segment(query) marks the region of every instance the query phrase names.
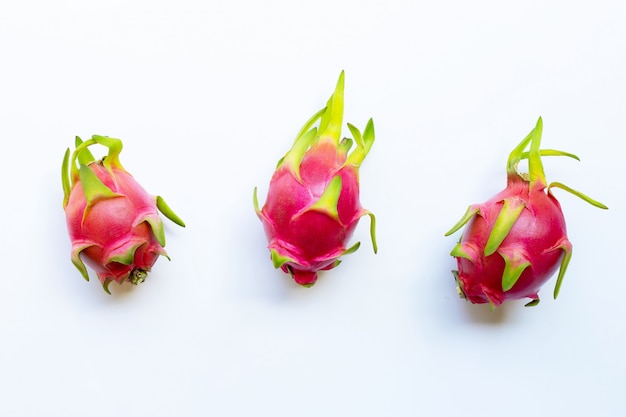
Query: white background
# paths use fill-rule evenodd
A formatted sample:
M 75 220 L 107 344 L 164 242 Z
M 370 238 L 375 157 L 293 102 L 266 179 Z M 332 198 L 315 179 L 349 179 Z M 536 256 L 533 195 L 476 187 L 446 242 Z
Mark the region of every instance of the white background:
M 0 5 L 0 114 L 2 203 L 0 207 L 2 270 L 0 298 L 0 416 L 456 416 L 463 415 L 618 416 L 626 414 L 623 396 L 626 380 L 626 315 L 623 242 L 625 205 L 623 176 L 626 105 L 626 3 L 619 1 L 278 1 L 23 1 Z M 276 161 L 285 153 L 304 121 L 325 104 L 342 69 L 346 71 L 346 120 L 361 127 L 373 116 L 378 137 L 361 170 L 362 204 L 377 215 L 379 254 L 372 254 L 366 217 L 353 237 L 364 244 L 338 268 L 322 274 L 314 288 L 302 288 L 271 266 L 262 227 L 252 207 L 252 190 L 257 185 L 262 204 Z M 495 311 L 458 299 L 450 270 L 456 265 L 448 254 L 458 236 L 443 237 L 471 203 L 483 201 L 503 188 L 507 155 L 542 115 L 544 120 L 543 146 L 577 153 L 582 159 L 544 158 L 548 181 L 561 181 L 609 205 L 604 212 L 558 189 L 575 252 L 558 301 L 551 298 L 555 278 L 543 288 L 539 307 L 523 308 L 527 300 L 508 303 Z M 104 294 L 95 276 L 86 283 L 70 262 L 60 176 L 61 157 L 77 135 L 87 139 L 94 133 L 124 139 L 123 164 L 152 194 L 161 194 L 187 223 L 186 230 L 165 221 L 171 262 L 160 258 L 147 282 L 138 287 L 111 285 L 113 295 Z

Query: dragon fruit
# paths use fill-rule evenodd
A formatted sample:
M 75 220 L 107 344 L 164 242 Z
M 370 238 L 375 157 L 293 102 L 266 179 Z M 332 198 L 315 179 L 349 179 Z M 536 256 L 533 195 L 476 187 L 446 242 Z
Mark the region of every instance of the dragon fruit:
M 540 117 L 535 127 L 510 154 L 507 166 L 507 187 L 485 203 L 471 205 L 461 219 L 445 236 L 451 235 L 467 224 L 458 244 L 451 250 L 451 255 L 457 259 L 458 271 L 453 271 L 459 295 L 473 303 L 489 303 L 493 310 L 505 301 L 527 298 L 532 299 L 526 306 L 539 304 L 538 290 L 559 269 L 553 296 L 557 297 L 572 254 L 572 245 L 567 237 L 565 220 L 559 203 L 552 193 L 553 188 L 563 189 L 599 208 L 608 209 L 605 205 L 558 182 L 547 185 L 541 158 L 543 156 L 567 156 L 578 160 L 577 155 L 555 150 L 541 150 L 542 122 Z M 520 174 L 517 169 L 519 161 L 528 159 L 528 174 Z M 525 150 L 530 143 L 529 152 Z
M 88 282 L 89 278 L 83 259 L 97 274 L 105 291 L 110 294 L 109 285 L 111 281 L 122 283 L 128 281 L 135 285 L 144 281 L 152 267 L 160 255 L 167 257 L 164 247 L 165 243 L 164 227 L 157 209 L 176 224 L 185 227 L 184 222 L 174 213 L 160 196 L 154 197 L 148 194 L 122 166 L 119 160 L 122 144 L 121 140 L 107 137 L 94 135 L 91 139 L 84 142 L 76 136 L 76 148 L 70 157 L 70 148 L 65 152 L 62 168 L 62 182 L 64 193 L 63 207 L 65 211 L 68 230 L 72 244 L 71 259 L 73 263 Z M 97 162 L 87 147 L 98 144 L 108 148 L 108 155 Z
M 375 254 L 377 250 L 375 235 L 375 215 L 361 207 L 359 196 L 359 168 L 374 142 L 374 131 L 373 120 L 369 120 L 362 134 L 354 125 L 347 124 L 357 146 L 349 155 L 354 140 L 347 138 L 340 139 L 344 104 L 344 74 L 342 71 L 335 90 L 325 106 L 308 120 L 297 135 L 292 147 L 279 162 L 271 180 L 265 205 L 259 210 L 256 187 L 254 191 L 254 208 L 263 225 L 269 244 L 270 256 L 274 266 L 291 275 L 296 283 L 309 288 L 317 281 L 317 271 L 332 269 L 340 263 L 340 256 L 355 252 L 360 247 L 360 241 L 346 249 L 346 243 L 351 237 L 360 218 L 365 215 L 371 216 L 370 234 Z M 319 127 L 314 126 L 319 119 Z

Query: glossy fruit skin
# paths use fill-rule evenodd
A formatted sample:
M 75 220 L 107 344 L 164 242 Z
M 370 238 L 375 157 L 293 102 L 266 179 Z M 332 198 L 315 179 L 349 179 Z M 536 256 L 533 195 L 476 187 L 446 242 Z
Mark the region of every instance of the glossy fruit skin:
M 160 255 L 168 257 L 164 249 L 165 241 L 163 225 L 157 210 L 163 212 L 177 224 L 184 226 L 184 222 L 173 213 L 161 198 L 150 195 L 120 164 L 118 157 L 122 144 L 118 139 L 95 136 L 85 143 L 78 137 L 70 169 L 69 148 L 63 162 L 64 207 L 69 236 L 72 243 L 71 260 L 85 279 L 89 279 L 84 263 L 96 272 L 105 290 L 110 293 L 108 286 L 112 280 L 120 284 L 127 281 L 136 284 L 143 282 Z M 86 148 L 93 144 L 101 144 L 110 148 L 109 156 L 97 161 Z
M 466 227 L 460 244 L 469 253 L 474 253 L 471 260 L 465 257 L 457 257 L 458 279 L 467 299 L 473 303 L 492 303 L 497 306 L 507 299 L 521 299 L 525 298 L 538 299 L 538 291 L 558 269 L 565 252 L 572 250 L 567 236 L 565 220 L 558 201 L 552 196 L 542 191 L 534 192 L 531 199 L 528 185 L 521 182 L 516 186 L 508 188 L 480 206 L 480 214 L 473 217 Z M 506 200 L 516 199 L 525 206 L 511 229 L 496 251 L 488 256 L 477 255 L 483 253 L 494 224 Z M 517 257 L 531 264 L 525 268 L 516 282 L 510 289 L 504 292 L 502 282 L 506 266 L 505 259 Z
M 573 193 L 595 206 L 606 209 L 604 205 L 560 183 L 552 183 L 547 187 L 541 159 L 541 155 L 566 156 L 579 159 L 574 155 L 559 151 L 539 149 L 543 125 L 540 118 L 531 133 L 514 149 L 509 158 L 507 170 L 507 187 L 485 203 L 471 205 L 464 216 L 446 235 L 452 234 L 466 224 L 460 240 L 451 253 L 457 260 L 458 271 L 453 271 L 459 294 L 474 304 L 488 303 L 494 308 L 509 300 L 530 298 L 528 305 L 536 305 L 539 301 L 538 291 L 559 269 L 559 274 L 554 293 L 556 299 L 572 253 L 572 245 L 567 236 L 566 222 L 560 204 L 551 192 L 551 188 L 560 188 Z M 529 174 L 519 174 L 516 169 L 519 160 L 529 158 Z M 529 142 L 531 147 L 530 152 L 523 152 Z
M 360 243 L 345 248 L 363 214 L 372 218 L 372 241 L 376 252 L 374 229 L 375 221 L 373 214 L 363 208 L 360 203 L 359 176 L 359 166 L 367 154 L 374 140 L 373 123 L 371 119 L 362 135 L 354 126 L 348 124 L 358 146 L 353 153 L 348 154 L 353 141 L 346 138 L 339 140 L 343 113 L 343 72 L 327 105 L 307 122 L 297 137 L 291 150 L 280 160 L 271 180 L 265 204 L 262 209 L 258 208 L 255 189 L 255 210 L 264 227 L 273 264 L 292 276 L 295 282 L 304 286 L 312 286 L 317 280 L 317 271 L 332 269 L 340 263 L 339 258 L 358 249 Z M 320 119 L 320 128 L 312 126 Z

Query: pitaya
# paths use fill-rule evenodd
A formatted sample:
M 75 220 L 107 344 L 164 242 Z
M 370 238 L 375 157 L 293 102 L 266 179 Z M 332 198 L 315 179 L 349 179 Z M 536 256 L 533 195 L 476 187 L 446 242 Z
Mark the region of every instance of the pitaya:
M 362 134 L 356 127 L 347 123 L 357 147 L 348 155 L 354 140 L 347 138 L 340 139 L 344 104 L 344 75 L 342 71 L 334 92 L 324 108 L 310 118 L 297 135 L 292 147 L 279 162 L 271 180 L 265 205 L 259 210 L 256 187 L 254 191 L 254 208 L 263 225 L 268 240 L 271 259 L 275 268 L 280 268 L 291 275 L 296 283 L 310 288 L 316 281 L 318 271 L 332 269 L 340 263 L 340 256 L 355 252 L 360 246 L 359 241 L 347 249 L 345 245 L 352 235 L 360 218 L 368 214 L 371 219 L 370 233 L 374 252 L 377 252 L 375 233 L 375 215 L 361 207 L 359 196 L 359 168 L 374 142 L 374 131 L 373 120 L 369 120 Z M 313 127 L 319 118 L 319 127 Z
M 121 283 L 128 281 L 135 285 L 144 281 L 159 255 L 168 256 L 163 248 L 165 244 L 164 226 L 158 214 L 157 209 L 175 223 L 183 227 L 184 223 L 168 206 L 160 196 L 154 197 L 148 194 L 122 166 L 119 160 L 122 144 L 121 140 L 107 137 L 94 135 L 91 139 L 84 142 L 76 136 L 76 148 L 70 157 L 70 148 L 65 152 L 62 168 L 62 181 L 64 193 L 63 205 L 72 246 L 70 259 L 88 282 L 89 276 L 83 260 L 96 271 L 105 291 L 110 294 L 109 285 L 111 281 Z M 96 161 L 87 147 L 96 144 L 108 147 L 108 155 Z
M 451 255 L 457 259 L 458 271 L 453 271 L 460 296 L 474 303 L 490 303 L 492 309 L 500 305 L 506 300 L 530 298 L 529 306 L 539 304 L 538 290 L 553 274 L 560 265 L 553 298 L 557 298 L 567 267 L 572 255 L 572 246 L 566 234 L 566 223 L 559 203 L 552 193 L 552 188 L 563 189 L 602 209 L 608 207 L 556 181 L 547 186 L 541 156 L 566 156 L 578 159 L 575 155 L 555 150 L 541 150 L 542 122 L 540 117 L 535 127 L 510 154 L 507 166 L 507 187 L 485 203 L 471 205 L 463 217 L 445 236 L 452 234 L 467 224 L 459 243 L 451 250 Z M 517 165 L 522 159 L 528 159 L 528 174 L 518 174 Z M 530 150 L 525 151 L 530 142 Z

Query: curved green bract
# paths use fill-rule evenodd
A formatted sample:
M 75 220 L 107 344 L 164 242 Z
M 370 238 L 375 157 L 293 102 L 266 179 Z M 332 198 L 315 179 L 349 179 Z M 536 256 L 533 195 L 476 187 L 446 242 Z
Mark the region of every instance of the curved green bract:
M 104 136 L 97 135 L 93 135 L 92 138 L 93 141 L 108 148 L 109 150 L 106 158 L 103 159 L 104 166 L 108 168 L 114 167 L 119 169 L 123 169 L 119 159 L 119 156 L 121 152 L 123 147 L 123 143 L 120 139 L 112 138 Z
M 85 280 L 89 281 L 88 273 L 85 265 L 79 255 L 86 249 L 92 246 L 94 246 L 94 242 L 87 242 L 85 241 L 81 243 L 74 243 L 72 247 L 71 256 L 71 260 L 73 264 L 79 271 Z
M 165 232 L 163 223 L 157 214 L 154 214 L 139 220 L 138 224 L 145 221 L 149 224 L 151 228 L 154 235 L 161 247 L 164 247 L 166 242 L 165 237 Z
M 300 183 L 301 182 L 300 165 L 305 154 L 315 139 L 317 132 L 317 128 L 312 128 L 303 135 L 298 138 L 294 143 L 292 147 L 279 163 L 278 167 L 286 165 Z
M 311 210 L 321 212 L 338 221 L 339 221 L 339 216 L 337 207 L 339 198 L 342 190 L 342 181 L 341 176 L 337 175 L 330 181 L 325 190 L 318 200 L 306 210 L 304 212 Z
M 294 143 L 302 136 L 313 127 L 313 126 L 322 116 L 326 111 L 328 107 L 324 107 L 317 112 L 306 122 L 305 123 L 299 132 L 296 136 Z
M 514 149 L 509 156 L 507 164 L 507 176 L 509 180 L 516 180 L 520 177 L 517 171 L 517 166 L 521 159 L 528 159 L 529 171 L 529 177 L 531 184 L 540 184 L 545 185 L 547 184 L 541 158 L 541 152 L 540 148 L 543 125 L 542 118 L 539 117 L 535 127 L 531 131 Z M 546 154 L 571 156 L 577 159 L 575 156 L 558 151 L 547 151 Z M 530 150 L 527 152 L 524 151 L 530 142 Z
M 466 251 L 465 247 L 462 243 L 458 242 L 455 246 L 451 251 L 449 255 L 458 258 L 464 258 L 472 262 L 473 263 L 475 262 L 471 254 Z
M 474 205 L 470 205 L 467 210 L 463 216 L 449 231 L 445 233 L 445 236 L 449 236 L 457 231 L 467 223 L 469 222 L 474 215 L 478 214 L 480 210 L 478 206 Z
M 363 134 L 353 125 L 349 123 L 347 125 L 353 136 L 357 145 L 354 151 L 348 157 L 347 163 L 352 165 L 358 168 L 369 152 L 375 140 L 375 136 L 373 120 L 370 118 L 363 133 Z
M 277 250 L 272 248 L 270 250 L 272 263 L 277 270 L 279 268 L 286 263 L 289 262 L 297 263 L 298 262 L 294 259 L 286 256 L 281 255 Z
M 534 128 L 513 150 L 510 154 L 507 163 L 507 177 L 518 177 L 517 166 L 521 159 L 523 154 L 525 153 L 524 150 L 533 137 Z M 528 154 L 525 156 L 528 157 Z
M 548 192 L 551 192 L 551 188 L 559 188 L 564 190 L 578 197 L 592 205 L 599 208 L 604 209 L 608 209 L 608 207 L 600 202 L 591 198 L 584 194 L 565 185 L 561 183 L 557 182 L 552 182 L 548 187 Z
M 95 159 L 93 155 L 88 148 L 84 148 L 79 152 L 78 152 L 77 156 L 79 164 L 82 164 L 87 165 L 92 162 L 96 160 Z M 78 136 L 76 136 L 75 139 L 75 147 L 77 148 L 83 143 L 82 139 Z
M 257 187 L 255 187 L 253 191 L 253 204 L 255 211 L 258 216 L 261 216 L 261 211 L 259 208 L 257 193 Z
M 564 277 L 573 253 L 571 244 L 564 244 L 560 247 L 563 251 L 563 256 L 560 267 L 559 272 L 555 286 L 554 293 L 553 295 L 555 300 L 558 296 L 562 283 Z
M 534 299 L 526 304 L 525 303 L 525 307 L 532 307 L 537 306 L 540 302 L 540 300 L 538 296 L 536 299 Z
M 169 206 L 161 196 L 156 196 L 156 203 L 158 210 L 170 220 L 176 224 L 182 227 L 186 226 L 184 222 Z
M 79 171 L 79 178 L 83 188 L 87 204 L 83 214 L 83 220 L 87 215 L 91 207 L 92 207 L 99 201 L 107 199 L 121 197 L 120 195 L 114 192 L 102 182 L 92 170 L 85 165 L 81 165 Z
M 105 159 L 103 158 L 102 163 L 110 172 L 112 168 L 124 169 L 119 160 L 119 156 L 123 147 L 122 140 L 98 135 L 93 135 L 92 138 L 79 144 L 74 151 L 72 158 L 72 168 L 74 168 L 76 160 L 83 158 L 89 161 L 88 163 L 93 162 L 93 157 L 87 149 L 90 146 L 94 144 L 99 144 L 108 148 L 108 153 Z M 81 139 L 77 137 L 77 144 Z
M 580 161 L 580 159 L 577 155 L 570 153 L 562 151 L 550 149 L 543 149 L 545 150 L 540 150 L 540 155 L 543 156 L 564 156 Z M 523 152 L 520 156 L 520 160 L 526 159 L 528 158 L 530 153 L 528 152 Z
M 146 243 L 143 241 L 130 241 L 125 244 L 119 248 L 116 248 L 115 253 L 109 256 L 105 261 L 107 264 L 111 262 L 116 262 L 120 263 L 124 265 L 131 265 L 134 261 L 135 253 L 137 249 Z
M 68 148 L 65 153 L 62 164 L 62 185 L 64 193 L 63 203 L 63 209 L 67 206 L 71 189 L 69 174 L 69 167 L 70 149 Z
M 484 252 L 484 256 L 489 256 L 495 252 L 506 237 L 519 217 L 522 211 L 525 207 L 524 201 L 518 198 L 511 198 L 509 199 L 504 199 L 502 208 L 496 220 L 485 247 Z
M 374 253 L 376 254 L 378 249 L 377 245 L 376 234 L 376 219 L 375 215 L 371 212 L 365 209 L 362 215 L 368 215 L 370 218 L 370 235 Z
M 102 283 L 103 288 L 106 293 L 110 295 L 111 295 L 111 293 L 109 289 L 109 286 L 112 280 L 107 278 Z
M 354 245 L 347 249 L 342 253 L 342 256 L 351 254 L 355 252 L 359 249 L 360 245 L 360 242 L 356 242 Z M 335 266 L 337 266 L 336 264 Z
M 502 290 L 506 292 L 512 288 L 519 279 L 524 270 L 531 265 L 531 263 L 524 254 L 517 250 L 508 250 L 502 249 L 497 251 L 505 262 L 505 266 L 502 278 Z
M 533 132 L 528 159 L 529 177 L 531 185 L 536 184 L 540 184 L 547 185 L 547 182 L 540 153 L 540 147 L 543 125 L 541 116 L 539 118 Z

